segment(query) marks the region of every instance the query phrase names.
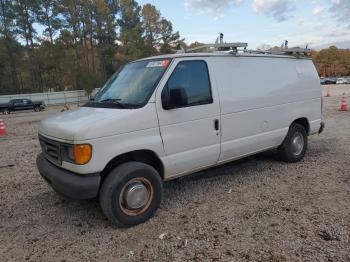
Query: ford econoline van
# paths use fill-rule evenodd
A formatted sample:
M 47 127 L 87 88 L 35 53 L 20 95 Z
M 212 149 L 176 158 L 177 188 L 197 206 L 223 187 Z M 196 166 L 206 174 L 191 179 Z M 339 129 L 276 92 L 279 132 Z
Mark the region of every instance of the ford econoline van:
M 99 198 L 102 210 L 106 217 L 119 226 L 126 227 L 144 222 L 153 215 L 161 203 L 163 182 L 267 150 L 276 149 L 281 158 L 288 163 L 302 160 L 307 149 L 308 136 L 322 132 L 324 126 L 321 114 L 322 97 L 319 78 L 311 58 L 299 56 L 232 52 L 214 52 L 210 53 L 182 53 L 153 57 L 132 62 L 126 65 L 109 79 L 92 100 L 79 108 L 54 115 L 42 121 L 39 128 L 39 136 L 42 152 L 37 159 L 38 170 L 43 178 L 58 192 L 68 197 L 78 199 Z

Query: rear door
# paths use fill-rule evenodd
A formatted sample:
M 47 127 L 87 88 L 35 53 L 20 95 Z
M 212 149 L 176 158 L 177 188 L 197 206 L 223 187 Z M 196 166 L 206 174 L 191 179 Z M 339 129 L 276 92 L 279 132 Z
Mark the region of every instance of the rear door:
M 157 109 L 161 134 L 166 154 L 164 161 L 167 173 L 167 178 L 172 177 L 179 176 L 194 170 L 199 169 L 216 164 L 220 154 L 220 134 L 219 127 L 220 109 L 218 95 L 215 85 L 211 80 L 210 73 L 211 72 L 210 63 L 205 59 L 195 59 L 183 58 L 174 60 L 159 86 L 156 97 Z M 162 107 L 162 92 L 166 87 L 169 89 L 181 87 L 185 89 L 188 99 L 187 104 L 180 107 L 167 110 Z
M 33 105 L 31 100 L 27 99 L 23 99 L 23 105 L 24 103 L 23 109 L 28 110 L 29 110 L 33 109 Z

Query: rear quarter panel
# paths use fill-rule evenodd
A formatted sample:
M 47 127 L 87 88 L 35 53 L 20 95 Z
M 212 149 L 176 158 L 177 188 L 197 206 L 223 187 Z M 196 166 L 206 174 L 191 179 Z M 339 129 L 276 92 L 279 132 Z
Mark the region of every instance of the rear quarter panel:
M 229 57 L 227 58 L 213 58 L 212 62 L 215 66 L 215 75 L 221 100 L 221 121 L 222 125 L 220 162 L 279 146 L 287 134 L 290 124 L 295 120 L 302 117 L 307 117 L 313 134 L 321 121 L 321 90 L 317 73 L 311 60 L 286 58 L 258 57 Z

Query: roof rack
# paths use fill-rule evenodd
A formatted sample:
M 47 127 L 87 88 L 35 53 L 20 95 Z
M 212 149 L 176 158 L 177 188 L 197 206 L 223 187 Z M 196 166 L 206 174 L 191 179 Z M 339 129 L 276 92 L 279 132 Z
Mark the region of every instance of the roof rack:
M 272 48 L 268 50 L 251 50 L 247 49 L 248 44 L 246 43 L 236 42 L 238 43 L 227 43 L 207 44 L 193 48 L 187 49 L 178 50 L 177 53 L 193 53 L 200 50 L 207 49 L 211 49 L 215 52 L 224 52 L 232 54 L 236 54 L 240 51 L 244 53 L 266 54 L 269 55 L 287 55 L 299 57 L 311 56 L 311 49 L 305 48 L 296 47 L 290 48 Z M 242 47 L 244 49 L 238 49 Z
M 311 49 L 308 49 L 308 45 L 304 48 L 296 47 L 288 48 L 288 41 L 284 40 L 281 47 L 277 47 L 271 48 L 267 50 L 247 50 L 248 44 L 242 42 L 226 43 L 223 41 L 224 35 L 223 33 L 219 33 L 219 35 L 214 44 L 206 44 L 196 47 L 188 49 L 182 49 L 177 51 L 177 53 L 188 53 L 195 52 L 199 50 L 207 49 L 209 51 L 219 52 L 223 52 L 235 55 L 239 52 L 248 53 L 262 54 L 273 55 L 288 55 L 298 57 L 303 57 L 311 55 Z M 242 47 L 244 49 L 238 49 Z

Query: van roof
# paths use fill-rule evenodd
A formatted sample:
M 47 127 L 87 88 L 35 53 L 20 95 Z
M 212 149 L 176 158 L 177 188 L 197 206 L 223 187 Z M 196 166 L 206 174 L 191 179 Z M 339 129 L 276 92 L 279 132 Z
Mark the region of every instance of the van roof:
M 309 57 L 303 57 L 305 56 L 298 57 L 290 55 L 269 54 L 249 53 L 249 51 L 245 52 L 240 52 L 232 54 L 231 53 L 221 52 L 211 52 L 206 53 L 202 52 L 190 53 L 182 53 L 168 54 L 149 57 L 137 60 L 137 61 L 141 61 L 153 59 L 162 59 L 172 58 L 193 57 L 251 57 L 272 58 L 278 58 L 299 59 L 305 59 L 310 60 L 313 58 Z

